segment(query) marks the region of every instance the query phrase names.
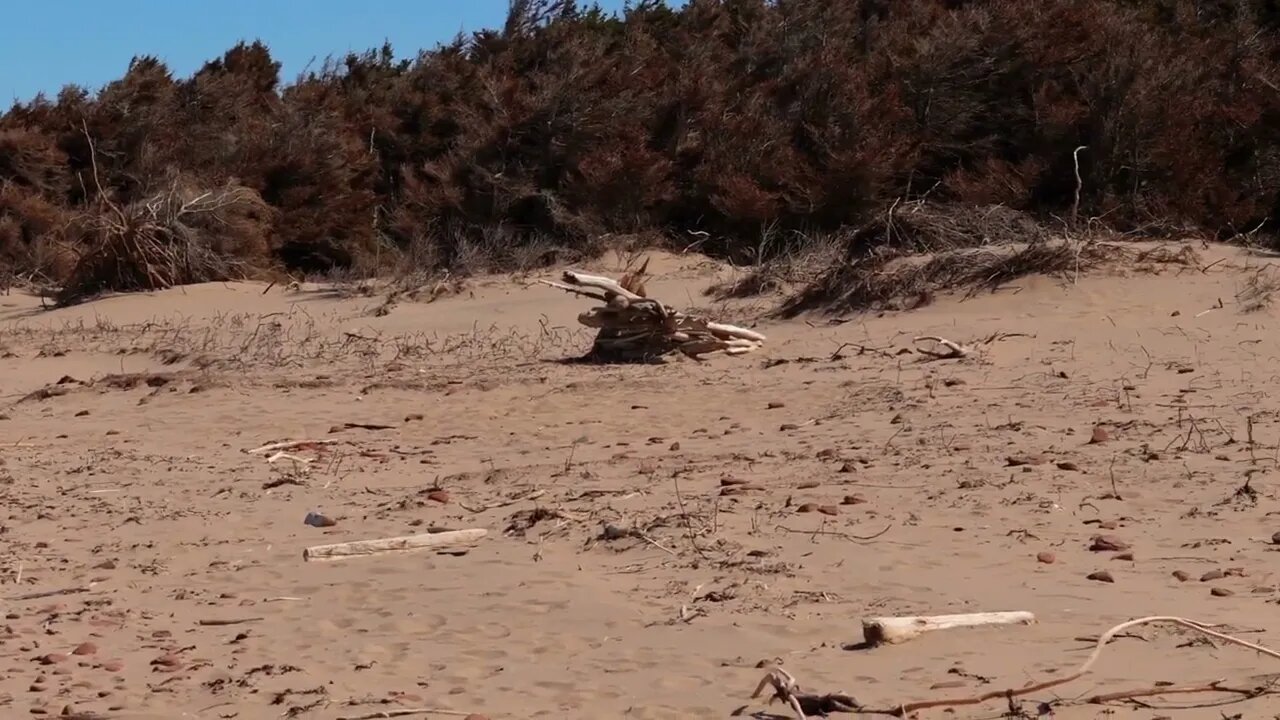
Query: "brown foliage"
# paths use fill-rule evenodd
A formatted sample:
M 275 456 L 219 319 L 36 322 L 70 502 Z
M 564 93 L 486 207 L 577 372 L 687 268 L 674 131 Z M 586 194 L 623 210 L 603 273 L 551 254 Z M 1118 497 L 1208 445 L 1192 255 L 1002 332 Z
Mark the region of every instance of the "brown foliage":
M 502 29 L 483 31 L 401 62 L 386 47 L 335 60 L 285 86 L 266 46 L 240 43 L 187 79 L 175 78 L 154 58 L 138 58 L 120 80 L 93 94 L 75 87 L 13 107 L 0 122 L 0 264 L 29 273 L 43 242 L 104 247 L 101 232 L 71 229 L 66 220 L 105 202 L 143 208 L 176 172 L 192 187 L 240 186 L 256 192 L 273 211 L 234 252 L 243 261 L 305 273 L 336 269 L 370 273 L 389 262 L 464 272 L 552 262 L 599 251 L 618 235 L 709 233 L 699 249 L 753 261 L 797 249 L 768 237 L 821 237 L 865 224 L 896 202 L 937 201 L 950 206 L 1004 206 L 1042 221 L 1071 221 L 1078 197 L 1078 221 L 1139 233 L 1189 227 L 1226 237 L 1273 224 L 1280 211 L 1280 12 L 1273 3 L 1169 0 L 691 0 L 679 9 L 644 0 L 616 18 L 568 0 L 520 0 Z M 102 192 L 91 178 L 94 146 Z

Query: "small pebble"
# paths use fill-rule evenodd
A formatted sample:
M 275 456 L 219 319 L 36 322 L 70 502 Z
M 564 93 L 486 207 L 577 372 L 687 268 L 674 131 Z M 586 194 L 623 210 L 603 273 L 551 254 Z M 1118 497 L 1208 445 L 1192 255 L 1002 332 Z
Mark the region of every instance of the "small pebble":
M 1092 538 L 1089 549 L 1093 551 L 1124 551 L 1130 549 L 1129 544 L 1114 535 L 1097 535 Z
M 1218 597 L 1228 597 L 1236 594 L 1232 590 L 1220 587 L 1213 587 L 1210 591 L 1211 596 Z
M 1115 580 L 1112 574 L 1107 570 L 1093 572 L 1086 576 L 1087 579 L 1101 582 L 1114 583 Z
M 1172 575 L 1174 578 L 1182 582 L 1186 582 L 1191 578 L 1190 574 L 1182 570 L 1177 570 L 1172 573 Z
M 336 525 L 336 521 L 328 516 L 315 512 L 308 512 L 304 519 L 304 524 L 314 527 L 331 527 Z
M 1037 561 L 1044 564 L 1052 564 L 1056 562 L 1056 556 L 1053 552 L 1043 551 L 1038 553 L 1036 557 Z

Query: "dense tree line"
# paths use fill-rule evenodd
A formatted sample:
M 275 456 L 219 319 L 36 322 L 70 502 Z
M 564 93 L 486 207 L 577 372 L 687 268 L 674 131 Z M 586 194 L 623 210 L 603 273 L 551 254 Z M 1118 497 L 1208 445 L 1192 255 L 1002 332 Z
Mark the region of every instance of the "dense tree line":
M 239 188 L 260 197 L 214 226 L 219 249 L 257 267 L 307 272 L 346 267 L 369 272 L 377 262 L 469 270 L 548 262 L 622 242 L 674 242 L 743 257 L 787 250 L 807 237 L 860 223 L 895 201 L 1002 204 L 1046 220 L 1090 219 L 1119 231 L 1154 232 L 1187 227 L 1222 237 L 1268 227 L 1280 214 L 1280 0 L 692 0 L 680 8 L 639 0 L 618 17 L 566 0 L 515 0 L 506 24 L 397 62 L 389 47 L 343 58 L 284 85 L 267 46 L 241 43 L 187 78 L 177 78 L 156 58 L 138 57 L 122 77 L 93 94 L 76 87 L 15 105 L 0 118 L 0 267 L 57 281 L 93 239 L 83 216 L 136 205 L 177 189 Z

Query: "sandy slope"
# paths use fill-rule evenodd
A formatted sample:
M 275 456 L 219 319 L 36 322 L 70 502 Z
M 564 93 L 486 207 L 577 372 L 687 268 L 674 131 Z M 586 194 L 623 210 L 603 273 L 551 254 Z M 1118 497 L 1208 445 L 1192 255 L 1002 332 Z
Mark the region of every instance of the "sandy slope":
M 1275 483 L 1280 423 L 1277 309 L 1244 314 L 1234 300 L 1249 270 L 1269 260 L 1218 248 L 1201 250 L 1200 266 L 1084 278 L 1074 285 L 1036 277 L 993 295 L 940 302 L 908 314 L 759 323 L 770 343 L 760 355 L 643 367 L 584 367 L 554 362 L 586 348 L 590 338 L 573 323 L 584 301 L 512 278 L 475 282 L 468 294 L 371 313 L 381 300 L 246 284 L 201 286 L 47 312 L 20 295 L 0 296 L 0 598 L 92 584 L 85 593 L 5 602 L 0 631 L 0 712 L 4 717 L 89 712 L 124 718 L 343 718 L 398 708 L 435 707 L 502 718 L 723 718 L 747 704 L 763 658 L 778 658 L 812 690 L 845 690 L 871 706 L 1017 686 L 1067 670 L 1087 656 L 1087 638 L 1128 617 L 1171 613 L 1229 626 L 1251 640 L 1280 648 L 1280 507 Z M 1148 627 L 1110 646 L 1095 674 L 1025 704 L 1171 682 L 1259 685 L 1280 663 L 1241 649 L 1211 646 L 1182 631 Z M 875 650 L 851 650 L 866 615 L 1031 609 L 1041 622 L 1030 627 L 950 631 Z M 420 532 L 431 526 L 488 528 L 490 536 L 465 556 L 422 554 L 324 564 L 301 561 L 306 545 Z M 661 257 L 649 293 L 680 305 L 714 306 L 700 291 L 733 272 L 704 261 Z M 1226 708 L 1058 707 L 1061 718 L 1274 716 L 1280 697 L 1264 697 Z M 966 360 L 929 362 L 903 350 L 919 333 L 987 343 Z M 277 439 L 336 439 L 301 469 L 245 451 Z M 749 323 L 760 302 L 715 306 L 725 320 Z M 922 717 L 993 717 L 1003 703 L 954 712 L 926 711 Z M 1089 549 L 1099 533 L 1132 545 L 1132 556 Z M 643 536 L 598 541 L 603 523 L 639 528 Z M 331 529 L 303 525 L 312 509 L 338 519 Z M 1157 706 L 1218 700 L 1208 695 L 1149 701 Z M 342 429 L 344 423 L 387 424 L 388 430 Z M 58 380 L 52 397 L 26 396 Z M 1105 569 L 1115 582 L 1086 579 Z

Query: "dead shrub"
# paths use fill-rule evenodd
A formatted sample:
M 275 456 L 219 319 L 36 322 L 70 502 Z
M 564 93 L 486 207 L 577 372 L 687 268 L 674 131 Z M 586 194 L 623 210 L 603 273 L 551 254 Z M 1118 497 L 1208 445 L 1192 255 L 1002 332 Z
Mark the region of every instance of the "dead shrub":
M 1275 292 L 1280 291 L 1280 274 L 1273 265 L 1267 265 L 1252 273 L 1236 296 L 1241 312 L 1248 313 L 1258 312 L 1268 308 L 1273 304 Z
M 1027 214 L 1001 205 L 982 206 L 920 202 L 893 203 L 886 211 L 875 216 L 856 231 L 849 241 L 848 251 L 854 256 L 874 253 L 886 249 L 910 253 L 932 253 L 958 248 L 969 248 L 992 244 L 1033 243 L 1045 240 L 1051 235 L 1046 227 Z
M 854 233 L 847 241 L 842 259 L 819 274 L 815 280 L 783 302 L 777 313 L 790 317 L 812 309 L 840 312 L 897 307 L 915 307 L 929 303 L 934 295 L 945 291 L 991 289 L 1025 275 L 1084 271 L 1127 253 L 1119 244 L 1053 237 L 1049 231 L 1027 215 L 1001 206 L 979 207 L 911 203 L 896 204 Z
M 780 316 L 791 317 L 815 308 L 832 312 L 891 309 L 911 309 L 929 303 L 937 293 L 964 290 L 967 296 L 984 289 L 993 290 L 1006 283 L 1033 274 L 1049 275 L 1083 272 L 1126 256 L 1128 251 L 1122 245 L 1064 238 L 1060 239 L 953 248 L 926 254 L 914 254 L 890 248 L 878 248 L 871 254 L 840 265 L 822 274 L 819 279 L 785 301 L 779 311 Z
M 103 292 L 155 290 L 186 284 L 245 278 L 266 256 L 266 244 L 261 225 L 270 219 L 270 211 L 258 195 L 249 189 L 230 185 L 213 191 L 196 191 L 176 181 L 169 189 L 150 198 L 121 207 L 106 201 L 77 219 L 74 243 L 80 255 L 55 296 L 59 305 L 74 304 Z

